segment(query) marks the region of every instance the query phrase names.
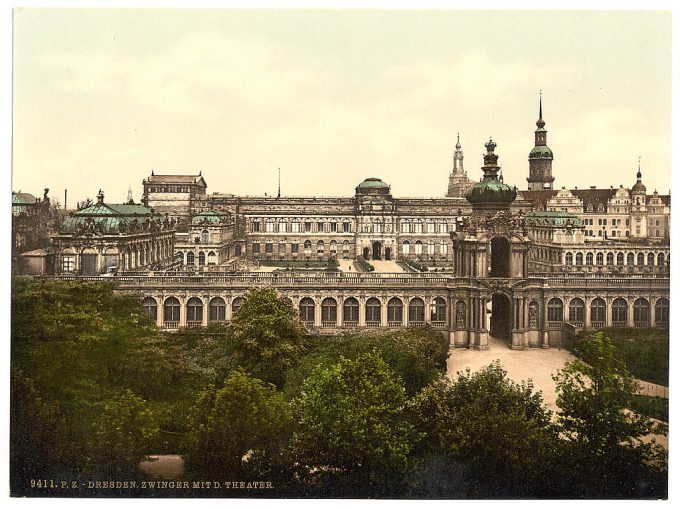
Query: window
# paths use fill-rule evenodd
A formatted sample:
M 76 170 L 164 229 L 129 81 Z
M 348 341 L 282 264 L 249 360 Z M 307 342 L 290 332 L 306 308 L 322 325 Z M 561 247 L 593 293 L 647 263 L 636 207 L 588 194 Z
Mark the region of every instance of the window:
M 657 265 L 661 267 L 663 267 L 665 263 L 665 258 L 664 253 L 659 253 L 657 259 Z
M 193 297 L 187 302 L 187 322 L 202 322 L 203 318 L 203 303 L 199 298 Z
M 629 265 L 634 265 L 635 259 L 634 254 L 632 253 L 628 253 L 626 259 L 626 264 Z
M 287 219 L 280 219 L 278 225 L 278 232 L 280 232 L 284 233 L 288 232 L 288 224 L 286 220 Z
M 252 245 L 252 253 L 255 254 L 259 254 L 260 252 L 260 244 L 257 242 L 253 242 Z
M 410 254 L 410 245 L 409 241 L 404 241 L 402 245 L 402 254 L 406 256 Z
M 447 307 L 446 300 L 441 297 L 437 297 L 434 301 L 434 305 L 432 309 L 431 318 L 431 322 L 446 322 L 446 311 Z
M 634 301 L 633 310 L 634 311 L 633 315 L 634 325 L 636 327 L 649 327 L 649 302 L 643 298 L 639 298 Z
M 440 244 L 440 252 L 442 256 L 446 256 L 448 252 L 448 245 L 446 240 L 442 240 Z
M 260 221 L 258 220 L 253 220 L 252 225 L 252 231 L 255 232 L 259 232 L 260 230 Z
M 210 243 L 210 235 L 208 230 L 203 230 L 201 233 L 201 243 L 206 244 Z
M 420 220 L 416 220 L 414 224 L 414 228 L 413 232 L 416 233 L 421 233 L 423 232 L 423 228 L 422 221 Z
M 343 231 L 346 233 L 351 232 L 351 223 L 348 221 L 344 221 L 343 224 Z
M 448 223 L 444 221 L 439 224 L 439 233 L 448 233 Z
M 216 297 L 210 300 L 209 307 L 209 322 L 220 322 L 226 320 L 226 305 L 224 300 L 220 297 Z
M 265 243 L 265 252 L 266 254 L 270 254 L 273 253 L 273 244 L 271 240 L 267 240 Z
M 142 303 L 144 311 L 145 316 L 154 322 L 156 322 L 157 318 L 157 303 L 155 299 L 151 297 L 144 298 Z
M 647 257 L 647 265 L 653 266 L 654 265 L 655 257 L 653 253 L 649 253 Z
M 435 224 L 433 220 L 428 220 L 426 225 L 426 229 L 427 233 L 435 233 Z
M 569 322 L 574 323 L 584 323 L 584 317 L 585 305 L 583 300 L 579 298 L 575 298 L 570 301 L 569 306 Z
M 310 221 L 306 221 L 304 224 L 304 231 L 307 232 L 311 232 L 311 227 L 312 223 Z
M 344 240 L 346 241 L 343 241 L 343 256 L 349 254 L 350 246 L 350 244 L 348 240 Z
M 423 300 L 419 298 L 412 298 L 409 304 L 409 317 L 408 315 L 409 324 L 419 324 L 424 322 L 425 314 L 425 308 Z
M 644 254 L 642 253 L 638 253 L 637 258 L 637 265 L 644 265 Z
M 617 256 L 617 265 L 622 266 L 620 265 L 624 265 L 624 254 L 622 253 L 618 253 Z
M 65 272 L 74 272 L 75 268 L 75 255 L 67 254 L 69 255 L 62 255 L 62 271 Z
M 616 298 L 612 304 L 612 324 L 619 327 L 627 325 L 627 313 L 628 305 L 625 299 L 621 298 Z
M 583 264 L 583 253 L 579 252 L 576 255 L 576 265 L 578 266 L 582 266 Z M 592 263 L 592 257 L 591 259 L 591 265 Z
M 563 319 L 563 304 L 560 298 L 552 298 L 548 303 L 548 322 L 561 322 Z
M 337 232 L 338 230 L 338 226 L 337 222 L 333 221 L 330 224 L 330 231 L 333 232 Z
M 593 265 L 593 253 L 587 253 L 586 256 L 586 265 Z
M 592 326 L 597 327 L 604 327 L 606 320 L 606 304 L 604 300 L 600 298 L 595 298 L 591 303 L 591 322 Z
M 324 241 L 320 240 L 317 243 L 317 254 L 319 257 L 323 256 L 324 252 Z
M 271 219 L 267 219 L 265 225 L 265 230 L 267 233 L 271 233 L 274 232 L 274 221 L 270 218 Z
M 293 219 L 292 223 L 291 224 L 291 231 L 295 233 L 299 233 L 300 231 L 300 223 L 298 219 Z
M 164 307 L 164 322 L 171 322 L 178 323 L 180 319 L 180 304 L 177 298 L 170 297 L 165 300 Z
M 614 263 L 614 257 L 613 253 L 609 252 L 611 253 L 607 253 L 606 262 L 607 260 L 607 265 L 613 265 Z
M 199 265 L 202 266 L 206 264 L 206 259 L 205 252 L 201 251 L 200 253 L 199 251 Z
M 572 265 L 573 263 L 573 257 L 572 253 L 568 252 L 565 257 L 566 263 L 566 265 Z
M 669 300 L 665 298 L 658 298 L 655 304 L 655 322 L 656 326 L 667 327 L 669 322 Z
M 296 242 L 292 243 L 291 244 L 291 253 L 298 253 L 299 251 L 299 244 Z
M 317 224 L 317 231 L 320 232 L 324 232 L 324 222 L 320 221 L 318 221 Z
M 358 323 L 359 319 L 359 305 L 358 301 L 354 298 L 349 297 L 344 301 L 343 310 L 343 318 L 345 323 Z
M 423 246 L 421 241 L 416 241 L 415 248 L 415 254 L 419 256 L 420 255 L 422 255 L 423 250 Z
M 401 230 L 401 233 L 410 233 L 410 223 L 407 221 L 402 221 L 400 226 Z
M 381 304 L 379 300 L 375 298 L 369 298 L 366 303 L 365 310 L 365 320 L 367 324 L 379 324 L 381 320 Z
M 428 240 L 428 255 L 432 256 L 435 252 L 435 244 L 434 240 L 430 240 L 429 242 Z
M 387 306 L 387 317 L 388 323 L 395 324 L 401 324 L 403 320 L 403 306 L 402 301 L 398 298 L 394 297 L 389 300 Z
M 321 311 L 322 315 L 321 318 L 322 322 L 331 323 L 335 325 L 337 321 L 337 302 L 332 298 L 327 298 L 322 301 Z
M 310 298 L 303 298 L 300 302 L 299 306 L 300 320 L 309 323 L 313 323 L 315 319 L 315 306 L 314 301 Z
M 604 258 L 603 253 L 597 253 L 596 258 L 596 262 L 598 266 L 602 266 L 603 264 Z

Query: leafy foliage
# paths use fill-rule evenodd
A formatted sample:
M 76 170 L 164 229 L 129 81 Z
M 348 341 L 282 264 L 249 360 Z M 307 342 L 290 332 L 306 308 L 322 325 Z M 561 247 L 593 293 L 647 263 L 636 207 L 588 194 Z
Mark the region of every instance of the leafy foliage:
M 288 303 L 281 300 L 273 289 L 266 288 L 249 291 L 243 304 L 232 320 L 231 327 L 230 353 L 236 361 L 254 376 L 278 385 L 282 385 L 285 371 L 293 365 L 298 357 L 304 350 L 304 340 L 306 333 L 298 318 L 296 310 Z
M 375 270 L 374 266 L 362 257 L 360 256 L 355 259 L 354 264 L 358 271 L 363 272 L 372 272 Z
M 391 493 L 395 488 L 395 479 L 406 470 L 414 429 L 404 416 L 404 409 L 406 402 L 405 391 L 398 378 L 377 353 L 366 353 L 353 360 L 342 358 L 331 367 L 321 366 L 305 381 L 302 393 L 293 403 L 295 427 L 291 448 L 292 459 L 301 477 L 313 486 L 319 482 L 322 490 L 331 489 L 334 495 L 342 494 L 360 496 L 363 490 L 375 495 L 384 491 Z
M 191 469 L 202 476 L 226 476 L 233 479 L 243 479 L 250 475 L 268 475 L 279 462 L 280 453 L 290 428 L 290 417 L 288 407 L 283 398 L 272 385 L 246 375 L 240 368 L 229 376 L 220 390 L 212 384 L 201 391 L 191 416 L 190 452 L 187 457 Z
M 320 365 L 329 366 L 338 362 L 342 356 L 353 360 L 362 354 L 376 351 L 404 383 L 407 395 L 413 395 L 445 371 L 448 352 L 448 341 L 441 333 L 430 327 L 419 327 L 383 333 L 372 332 L 363 332 L 335 337 L 314 337 L 309 339 L 307 351 L 300 359 L 297 365 L 286 372 L 285 392 L 290 398 L 300 394 L 305 379 Z
M 95 422 L 95 431 L 92 443 L 94 468 L 110 475 L 135 475 L 139 463 L 151 449 L 158 437 L 159 429 L 157 422 L 147 403 L 128 388 L 120 397 L 108 403 L 100 417 Z
M 642 440 L 649 435 L 660 434 L 665 431 L 645 416 L 629 411 L 634 405 L 634 396 L 637 391 L 637 384 L 617 355 L 615 346 L 610 338 L 599 332 L 591 340 L 579 342 L 580 358 L 570 363 L 554 377 L 558 393 L 557 403 L 560 408 L 558 419 L 562 435 L 569 441 L 570 470 L 577 473 L 577 480 L 583 492 L 593 496 L 640 496 L 645 484 L 656 483 L 664 476 L 664 451 L 653 442 Z M 648 479 L 645 483 L 640 483 L 640 478 Z
M 557 433 L 550 421 L 550 414 L 543 405 L 540 393 L 534 393 L 532 383 L 516 384 L 508 379 L 506 373 L 497 362 L 475 373 L 468 371 L 459 374 L 454 384 L 440 378 L 422 390 L 411 404 L 412 421 L 423 436 L 417 449 L 422 458 L 421 467 L 428 474 L 419 476 L 421 480 L 432 475 L 442 475 L 441 471 L 432 473 L 433 459 L 439 462 L 438 469 L 449 468 L 450 482 L 436 488 L 437 493 L 428 492 L 426 496 L 471 496 L 482 497 L 515 496 L 530 496 L 539 479 L 543 479 L 557 442 Z M 420 489 L 428 489 L 424 483 Z

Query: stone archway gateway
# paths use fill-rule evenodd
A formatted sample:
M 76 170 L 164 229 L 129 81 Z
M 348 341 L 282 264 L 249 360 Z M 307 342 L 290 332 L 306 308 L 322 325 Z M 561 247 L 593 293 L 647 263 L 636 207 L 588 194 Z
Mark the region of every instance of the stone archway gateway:
M 509 298 L 505 295 L 501 293 L 496 293 L 492 296 L 491 307 L 490 333 L 493 337 L 507 341 L 511 341 L 512 320 L 511 303 Z
M 372 257 L 373 260 L 381 260 L 382 258 L 381 252 L 382 250 L 382 243 L 379 241 L 375 241 L 372 246 L 373 248 L 372 252 L 373 256 Z

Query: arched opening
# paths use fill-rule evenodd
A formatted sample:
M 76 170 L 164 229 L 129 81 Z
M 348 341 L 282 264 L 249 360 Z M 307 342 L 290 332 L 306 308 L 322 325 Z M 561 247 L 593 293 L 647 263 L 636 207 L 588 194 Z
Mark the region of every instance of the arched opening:
M 498 236 L 500 237 L 494 237 L 491 241 L 491 260 L 490 277 L 510 277 L 510 244 L 507 238 Z
M 402 325 L 403 319 L 403 303 L 399 298 L 395 297 L 389 300 L 387 306 L 387 314 L 388 326 L 393 327 L 398 327 Z
M 81 276 L 93 276 L 97 275 L 97 252 L 93 249 L 89 248 L 82 251 L 80 256 L 80 260 Z
M 321 306 L 321 314 L 322 326 L 327 327 L 332 327 L 336 326 L 337 322 L 337 303 L 335 299 L 330 297 L 323 300 Z
M 367 260 L 370 258 L 370 250 L 368 247 L 364 247 L 366 248 L 363 248 L 363 258 Z
M 373 243 L 372 248 L 372 257 L 374 260 L 378 260 L 382 259 L 381 253 L 382 249 L 382 243 L 379 241 L 377 241 Z
M 224 300 L 220 297 L 214 297 L 209 304 L 209 323 L 220 322 L 224 322 L 226 319 L 226 304 Z
M 509 298 L 503 294 L 497 293 L 492 296 L 491 308 L 490 333 L 493 337 L 507 341 L 511 341 L 511 316 L 511 303 Z
M 157 319 L 157 303 L 155 299 L 151 297 L 144 298 L 142 303 L 144 311 L 145 316 L 146 316 L 155 323 Z
M 385 260 L 391 260 L 391 248 L 385 248 Z
M 351 297 L 344 300 L 343 313 L 343 324 L 346 326 L 356 326 L 359 321 L 359 304 L 356 298 Z

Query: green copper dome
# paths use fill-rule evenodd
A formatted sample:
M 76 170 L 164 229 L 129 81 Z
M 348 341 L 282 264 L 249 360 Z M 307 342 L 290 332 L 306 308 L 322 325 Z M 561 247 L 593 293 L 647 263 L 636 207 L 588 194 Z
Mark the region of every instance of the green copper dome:
M 367 178 L 356 187 L 363 189 L 372 188 L 389 188 L 389 185 L 383 182 L 381 179 L 372 177 L 371 178 Z
M 499 203 L 511 203 L 515 200 L 517 193 L 516 189 L 497 180 L 486 179 L 475 184 L 468 189 L 465 194 L 465 198 L 472 204 Z
M 528 158 L 553 158 L 553 154 L 550 148 L 546 146 L 535 146 L 531 151 Z

